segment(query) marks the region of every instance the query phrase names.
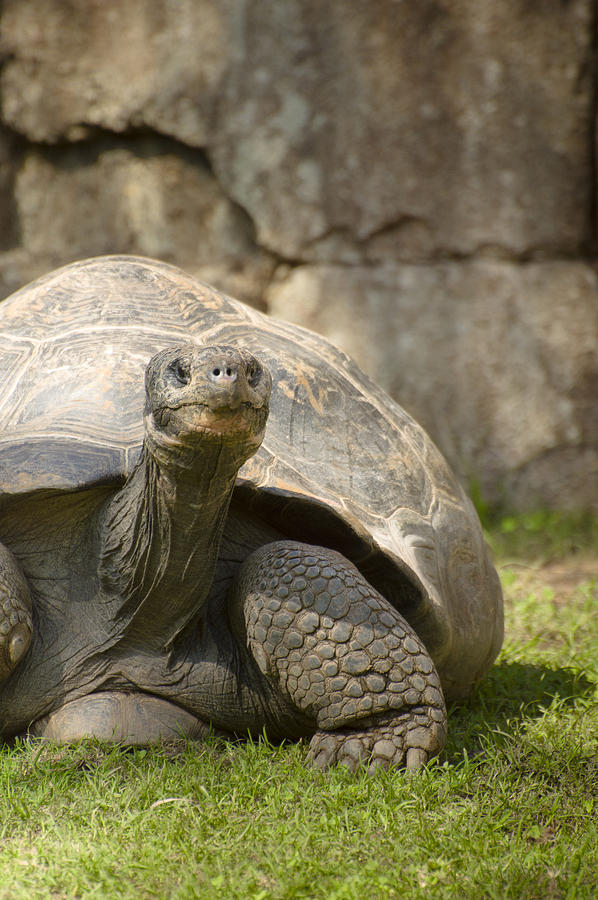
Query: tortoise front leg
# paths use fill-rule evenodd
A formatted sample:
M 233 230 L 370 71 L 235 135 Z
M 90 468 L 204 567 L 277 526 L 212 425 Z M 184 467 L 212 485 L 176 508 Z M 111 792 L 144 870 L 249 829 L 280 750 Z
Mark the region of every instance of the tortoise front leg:
M 6 679 L 25 655 L 31 642 L 33 628 L 31 614 L 32 610 L 31 595 L 24 575 L 14 555 L 0 543 L 0 682 Z
M 235 607 L 243 609 L 247 645 L 263 675 L 282 692 L 284 699 L 313 720 L 316 728 L 310 744 L 310 757 L 322 769 L 340 762 L 354 771 L 362 763 L 371 771 L 379 767 L 404 766 L 415 768 L 443 749 L 446 736 L 446 712 L 438 675 L 423 644 L 403 617 L 366 581 L 358 570 L 339 553 L 323 548 L 283 541 L 264 546 L 246 560 L 238 576 Z

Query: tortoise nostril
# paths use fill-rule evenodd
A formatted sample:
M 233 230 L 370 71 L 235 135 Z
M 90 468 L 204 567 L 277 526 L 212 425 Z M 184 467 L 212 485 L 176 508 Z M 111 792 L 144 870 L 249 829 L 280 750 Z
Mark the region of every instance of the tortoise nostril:
M 211 376 L 215 381 L 222 382 L 234 382 L 237 378 L 237 372 L 232 366 L 215 366 L 211 371 Z

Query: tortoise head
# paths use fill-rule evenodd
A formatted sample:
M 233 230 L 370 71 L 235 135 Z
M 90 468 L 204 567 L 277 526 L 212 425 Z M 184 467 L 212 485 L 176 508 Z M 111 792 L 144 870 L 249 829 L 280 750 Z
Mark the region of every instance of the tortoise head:
M 227 346 L 204 347 L 190 344 L 181 347 L 164 349 L 151 359 L 146 370 L 146 403 L 145 412 L 146 438 L 152 451 L 160 449 L 162 454 L 170 449 L 177 453 L 184 449 L 193 451 L 215 444 L 219 450 L 225 447 L 240 459 L 239 465 L 257 450 L 263 438 L 268 414 L 272 381 L 268 370 L 248 351 Z

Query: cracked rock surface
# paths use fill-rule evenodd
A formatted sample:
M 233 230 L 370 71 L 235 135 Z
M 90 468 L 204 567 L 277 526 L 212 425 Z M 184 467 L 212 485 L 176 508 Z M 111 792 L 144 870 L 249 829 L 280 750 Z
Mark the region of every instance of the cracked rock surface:
M 135 0 L 129 3 L 46 0 L 3 0 L 1 14 L 0 115 L 0 296 L 5 296 L 55 266 L 100 253 L 137 253 L 165 259 L 234 296 L 328 335 L 350 353 L 428 428 L 467 486 L 476 485 L 486 502 L 522 507 L 598 508 L 598 445 L 595 403 L 598 363 L 586 340 L 596 335 L 597 290 L 589 264 L 595 251 L 595 33 L 593 0 L 531 4 L 525 0 L 423 0 L 415 5 L 386 0 L 353 4 L 299 0 L 264 5 L 260 0 Z M 539 321 L 541 303 L 550 327 Z

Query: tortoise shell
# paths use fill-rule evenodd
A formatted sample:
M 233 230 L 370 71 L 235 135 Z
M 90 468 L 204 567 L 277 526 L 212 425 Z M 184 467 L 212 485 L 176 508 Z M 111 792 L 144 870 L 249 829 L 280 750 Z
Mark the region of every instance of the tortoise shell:
M 502 640 L 502 597 L 496 573 L 489 560 L 476 513 L 439 451 L 419 425 L 327 340 L 302 328 L 268 317 L 200 283 L 171 265 L 146 259 L 116 256 L 90 259 L 64 267 L 23 288 L 0 305 L 0 506 L 19 495 L 78 490 L 100 484 L 121 484 L 135 467 L 143 441 L 144 370 L 151 356 L 160 349 L 193 341 L 203 345 L 226 344 L 249 349 L 267 365 L 274 379 L 270 415 L 263 446 L 240 470 L 233 501 L 281 530 L 288 537 L 332 547 L 349 556 L 375 586 L 403 613 L 424 641 L 435 662 L 448 698 L 465 695 L 495 658 Z

